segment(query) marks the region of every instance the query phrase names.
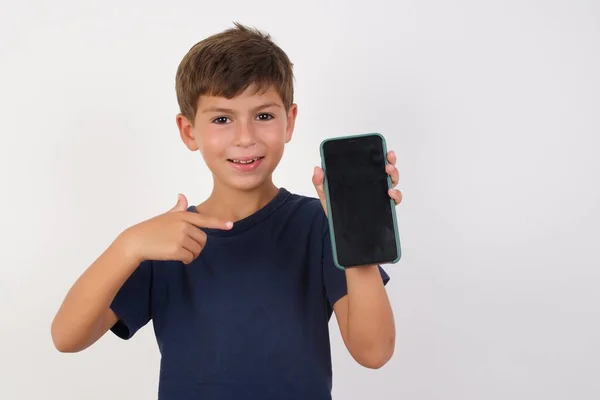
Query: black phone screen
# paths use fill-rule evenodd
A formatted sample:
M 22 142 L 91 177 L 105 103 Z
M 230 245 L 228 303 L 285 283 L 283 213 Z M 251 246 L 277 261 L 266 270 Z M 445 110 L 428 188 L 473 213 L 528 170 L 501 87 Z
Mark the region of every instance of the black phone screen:
M 385 170 L 386 162 L 383 141 L 379 135 L 366 135 L 356 137 L 328 140 L 323 145 L 323 164 L 329 196 L 329 213 L 333 227 L 333 232 L 338 263 L 344 267 L 394 262 L 400 256 L 397 244 L 394 211 L 388 191 L 388 175 Z

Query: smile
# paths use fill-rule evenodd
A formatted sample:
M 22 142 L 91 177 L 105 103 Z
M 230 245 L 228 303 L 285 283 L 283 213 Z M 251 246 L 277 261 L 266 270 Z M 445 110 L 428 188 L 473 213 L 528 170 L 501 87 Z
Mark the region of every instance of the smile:
M 260 166 L 262 162 L 265 157 L 261 156 L 257 157 L 248 157 L 240 158 L 228 159 L 230 166 L 235 170 L 239 172 L 248 173 L 257 170 Z
M 235 164 L 240 164 L 245 165 L 252 164 L 258 161 L 263 159 L 265 157 L 254 157 L 256 158 L 246 159 L 229 159 L 227 160 Z

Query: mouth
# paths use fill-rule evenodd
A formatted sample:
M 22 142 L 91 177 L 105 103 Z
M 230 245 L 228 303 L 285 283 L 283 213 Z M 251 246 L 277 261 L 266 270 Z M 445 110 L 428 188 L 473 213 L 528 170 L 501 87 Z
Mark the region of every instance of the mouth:
M 241 166 L 244 165 L 251 165 L 265 158 L 261 156 L 258 157 L 248 158 L 240 158 L 228 159 L 227 161 L 232 162 L 230 163 L 236 164 Z
M 245 157 L 227 159 L 229 164 L 234 170 L 244 173 L 249 173 L 259 169 L 262 162 L 265 157 L 263 156 L 252 156 L 250 157 Z

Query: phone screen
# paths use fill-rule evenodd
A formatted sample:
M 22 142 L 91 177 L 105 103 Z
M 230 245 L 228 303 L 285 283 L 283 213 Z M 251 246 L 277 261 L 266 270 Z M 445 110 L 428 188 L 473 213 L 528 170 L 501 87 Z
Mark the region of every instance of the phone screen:
M 323 143 L 322 155 L 327 187 L 329 195 L 329 216 L 333 225 L 333 233 L 338 264 L 345 268 L 359 265 L 378 264 L 393 262 L 399 257 L 399 250 L 397 244 L 394 211 L 388 191 L 388 175 L 385 170 L 386 160 L 383 141 L 379 135 L 367 135 L 329 140 Z

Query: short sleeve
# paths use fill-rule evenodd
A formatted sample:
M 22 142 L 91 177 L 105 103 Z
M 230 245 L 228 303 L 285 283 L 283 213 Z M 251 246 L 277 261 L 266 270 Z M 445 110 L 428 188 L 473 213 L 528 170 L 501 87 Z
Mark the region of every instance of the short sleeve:
M 113 300 L 110 307 L 118 317 L 117 323 L 111 327 L 111 331 L 119 337 L 126 340 L 131 338 L 140 329 L 150 321 L 151 317 L 151 307 L 152 263 L 149 261 L 145 261 L 139 265 L 122 286 Z
M 324 221 L 322 229 L 323 269 L 323 277 L 327 299 L 331 308 L 341 298 L 347 294 L 346 274 L 344 270 L 337 268 L 333 259 L 333 255 L 331 241 L 330 232 L 327 218 L 324 214 Z M 385 286 L 389 282 L 390 278 L 384 269 L 380 266 L 378 266 L 384 284 Z

